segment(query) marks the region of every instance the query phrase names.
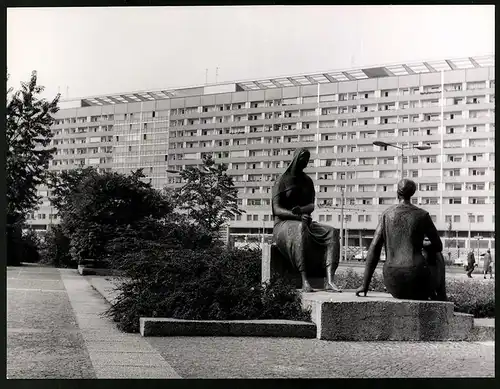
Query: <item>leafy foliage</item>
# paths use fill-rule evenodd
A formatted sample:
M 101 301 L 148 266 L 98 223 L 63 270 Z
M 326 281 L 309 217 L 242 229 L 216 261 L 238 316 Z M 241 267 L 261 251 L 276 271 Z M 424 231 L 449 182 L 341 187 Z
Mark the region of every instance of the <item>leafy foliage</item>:
M 56 206 L 61 219 L 62 233 L 70 239 L 70 254 L 74 261 L 89 258 L 100 260 L 105 260 L 105 245 L 116 236 L 117 231 L 126 228 L 135 229 L 137 224 L 148 218 L 161 220 L 170 212 L 171 206 L 162 194 L 143 181 L 145 177 L 141 170 L 137 170 L 130 175 L 124 175 L 116 173 L 98 173 L 93 167 L 70 172 L 65 172 L 51 176 L 50 184 L 54 194 L 50 201 Z
M 209 247 L 202 249 L 183 248 L 167 249 L 151 244 L 143 246 L 143 250 L 127 253 L 121 264 L 129 279 L 119 286 L 120 294 L 117 302 L 108 312 L 124 331 L 138 332 L 139 317 L 167 317 L 204 320 L 275 319 L 310 320 L 310 314 L 302 310 L 300 297 L 292 286 L 282 281 L 264 286 L 260 283 L 261 252 L 257 250 L 230 250 L 220 247 Z
M 52 136 L 50 128 L 54 120 L 53 116 L 58 110 L 59 94 L 50 102 L 38 96 L 45 90 L 42 86 L 37 85 L 37 72 L 32 72 L 30 81 L 21 84 L 21 89 L 13 93 L 11 88 L 7 96 L 6 134 L 6 161 L 7 235 L 7 262 L 11 265 L 19 264 L 22 256 L 22 247 L 19 242 L 22 238 L 20 230 L 27 215 L 38 207 L 40 198 L 36 192 L 37 186 L 44 183 L 49 162 L 55 149 L 46 147 L 50 144 Z
M 42 242 L 40 238 L 37 234 L 33 229 L 28 229 L 22 233 L 22 258 L 23 262 L 32 263 L 36 263 L 40 261 L 39 250 L 42 244 Z
M 455 311 L 474 315 L 475 318 L 495 317 L 495 284 L 492 282 L 480 282 L 468 280 L 461 280 L 451 279 L 447 281 L 447 291 L 449 301 L 455 302 Z
M 44 241 L 40 248 L 41 260 L 42 263 L 52 265 L 56 267 L 72 268 L 76 268 L 76 262 L 72 261 L 70 253 L 70 239 L 64 234 L 61 225 L 54 224 L 45 235 Z
M 33 71 L 30 81 L 22 84 L 22 88 L 8 98 L 6 124 L 7 157 L 6 161 L 7 213 L 17 220 L 22 216 L 35 209 L 40 198 L 36 194 L 36 186 L 44 182 L 46 170 L 55 148 L 47 149 L 52 137 L 50 127 L 54 120 L 53 116 L 58 110 L 59 94 L 51 103 L 37 96 L 45 89 L 37 84 L 37 74 Z
M 227 221 L 230 217 L 243 213 L 238 209 L 237 200 L 237 189 L 235 187 L 231 176 L 227 175 L 227 166 L 223 164 L 216 165 L 211 156 L 203 157 L 203 164 L 200 168 L 191 166 L 180 172 L 180 175 L 185 183 L 180 189 L 176 190 L 171 194 L 174 201 L 181 210 L 187 211 L 189 220 L 192 220 L 205 230 L 211 232 L 215 237 L 220 229 Z

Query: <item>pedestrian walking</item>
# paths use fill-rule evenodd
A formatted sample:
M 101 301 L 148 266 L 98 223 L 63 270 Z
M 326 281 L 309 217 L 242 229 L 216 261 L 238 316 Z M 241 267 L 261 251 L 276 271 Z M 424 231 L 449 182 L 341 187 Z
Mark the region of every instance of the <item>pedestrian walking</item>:
M 467 258 L 467 267 L 466 269 L 467 273 L 467 277 L 472 278 L 472 273 L 475 268 L 475 259 L 473 251 L 470 251 Z
M 483 268 L 484 279 L 486 279 L 486 276 L 489 271 L 490 274 L 490 279 L 493 278 L 492 263 L 492 259 L 490 249 L 488 249 L 484 257 L 484 270 Z

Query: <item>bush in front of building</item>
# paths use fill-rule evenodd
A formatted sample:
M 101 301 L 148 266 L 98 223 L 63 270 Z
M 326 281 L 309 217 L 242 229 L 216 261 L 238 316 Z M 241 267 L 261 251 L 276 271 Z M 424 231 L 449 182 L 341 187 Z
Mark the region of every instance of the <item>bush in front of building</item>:
M 466 280 L 452 279 L 447 279 L 447 292 L 449 301 L 455 303 L 455 311 L 474 315 L 477 318 L 486 318 L 495 316 L 495 282 L 483 282 L 476 280 L 464 279 Z
M 261 250 L 252 250 L 230 249 L 220 246 L 212 246 L 196 249 L 179 247 L 173 248 L 150 241 L 143 240 L 141 244 L 142 250 L 128 251 L 121 260 L 121 269 L 125 271 L 127 278 L 119 287 L 119 296 L 117 301 L 107 312 L 118 324 L 119 328 L 127 332 L 137 332 L 139 328 L 139 317 L 157 317 L 202 320 L 227 320 L 282 319 L 310 321 L 310 313 L 303 311 L 299 295 L 293 286 L 284 281 L 280 281 L 261 286 Z
M 64 233 L 60 225 L 52 225 L 45 235 L 44 240 L 40 248 L 40 255 L 41 257 L 40 262 L 43 264 L 49 265 L 60 268 L 77 268 L 77 262 L 73 261 L 70 254 L 70 240 Z
M 356 289 L 360 287 L 363 283 L 363 273 L 359 273 L 355 271 L 351 268 L 347 268 L 346 270 L 337 271 L 335 277 L 334 281 L 337 285 L 343 289 Z M 385 292 L 386 290 L 382 278 L 376 271 L 373 275 L 370 285 L 370 291 L 379 292 Z

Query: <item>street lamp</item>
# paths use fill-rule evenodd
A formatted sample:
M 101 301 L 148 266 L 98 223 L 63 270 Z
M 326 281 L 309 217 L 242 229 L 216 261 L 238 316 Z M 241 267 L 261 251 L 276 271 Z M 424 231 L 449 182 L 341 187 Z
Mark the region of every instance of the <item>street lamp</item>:
M 468 213 L 468 232 L 468 251 L 472 250 L 471 249 L 471 220 L 473 215 L 472 213 Z
M 373 142 L 373 146 L 374 145 L 382 147 L 393 147 L 398 149 L 401 150 L 401 178 L 404 178 L 404 150 L 410 149 L 427 150 L 431 149 L 431 146 L 427 145 L 412 146 L 412 147 L 399 146 L 395 144 L 388 143 L 381 141 L 377 141 Z

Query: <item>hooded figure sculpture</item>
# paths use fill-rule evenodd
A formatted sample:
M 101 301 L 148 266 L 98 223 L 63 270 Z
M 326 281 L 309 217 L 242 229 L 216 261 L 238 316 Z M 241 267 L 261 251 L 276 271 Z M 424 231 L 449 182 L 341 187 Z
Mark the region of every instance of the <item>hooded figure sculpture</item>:
M 315 192 L 312 179 L 304 171 L 309 162 L 310 154 L 307 149 L 297 149 L 294 154 L 294 158 L 286 170 L 278 179 L 273 188 L 272 197 L 272 208 L 275 223 L 273 233 L 274 240 L 280 252 L 301 274 L 303 290 L 308 292 L 313 291 L 307 279 L 308 269 L 320 266 L 326 268 L 327 282 L 326 289 L 339 292 L 341 291 L 333 282 L 334 275 L 339 263 L 340 248 L 338 234 L 338 230 L 330 226 L 320 224 L 312 221 L 311 215 L 314 210 Z
M 441 253 L 443 246 L 437 230 L 428 212 L 411 204 L 410 200 L 416 190 L 416 183 L 407 179 L 402 179 L 398 184 L 397 192 L 399 204 L 389 207 L 382 215 L 367 254 L 363 285 L 356 291 L 356 295 L 367 293 L 371 279 L 380 257 L 381 250 L 385 246 L 386 258 L 383 269 L 384 284 L 393 297 L 403 299 L 426 300 L 431 299 L 435 300 L 446 301 L 444 259 Z

